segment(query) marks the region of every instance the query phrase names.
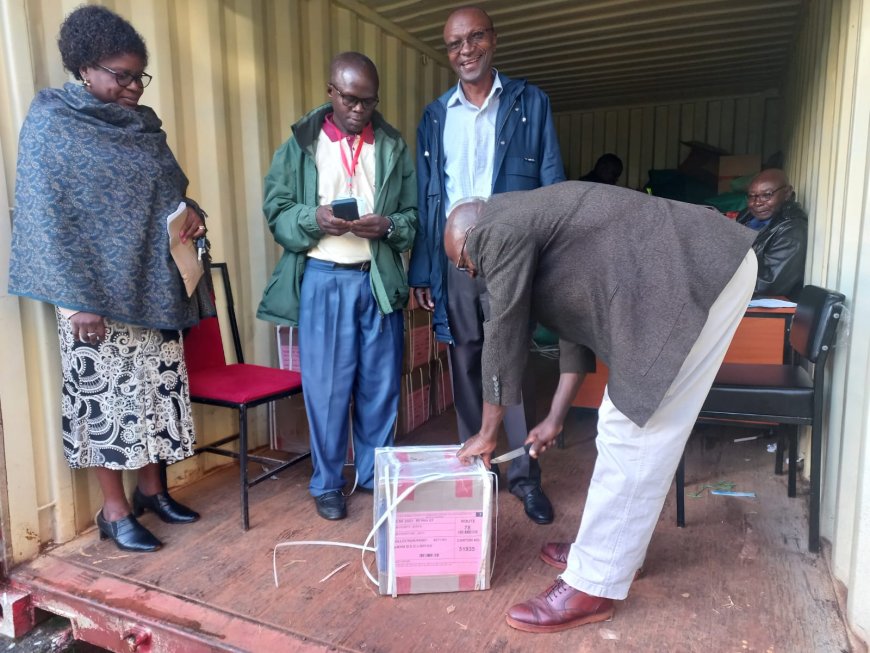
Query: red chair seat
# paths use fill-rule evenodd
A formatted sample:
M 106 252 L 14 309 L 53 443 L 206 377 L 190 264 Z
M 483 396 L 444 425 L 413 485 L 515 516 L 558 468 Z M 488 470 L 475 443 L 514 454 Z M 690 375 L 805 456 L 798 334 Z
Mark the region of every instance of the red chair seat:
M 209 400 L 224 403 L 249 404 L 273 396 L 288 394 L 300 390 L 302 386 L 301 375 L 297 372 L 250 364 L 223 365 L 189 372 L 190 395 L 193 400 Z

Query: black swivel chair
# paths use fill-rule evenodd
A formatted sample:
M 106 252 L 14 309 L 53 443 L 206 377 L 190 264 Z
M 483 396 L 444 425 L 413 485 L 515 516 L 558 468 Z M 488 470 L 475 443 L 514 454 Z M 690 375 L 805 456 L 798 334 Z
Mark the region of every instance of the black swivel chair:
M 835 337 L 845 298 L 843 294 L 815 286 L 805 286 L 800 296 L 791 327 L 789 341 L 798 358 L 793 364 L 767 365 L 728 363 L 722 365 L 698 418 L 741 422 L 750 421 L 789 425 L 789 469 L 788 492 L 791 497 L 796 496 L 796 480 L 797 434 L 799 426 L 811 426 L 811 454 L 809 528 L 809 551 L 818 552 L 820 545 L 820 511 L 823 413 L 825 370 L 827 358 L 835 343 Z M 685 526 L 684 497 L 684 470 L 685 456 L 682 457 L 676 475 L 677 525 Z M 781 467 L 781 446 L 779 446 L 777 464 Z M 808 371 L 809 364 L 813 364 L 812 372 Z

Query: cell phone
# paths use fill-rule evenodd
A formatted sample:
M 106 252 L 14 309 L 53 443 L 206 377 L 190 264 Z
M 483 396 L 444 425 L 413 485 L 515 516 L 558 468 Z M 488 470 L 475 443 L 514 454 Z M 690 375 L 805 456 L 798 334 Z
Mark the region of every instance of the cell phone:
M 349 221 L 359 220 L 358 207 L 357 202 L 355 198 L 344 198 L 335 200 L 331 204 L 332 210 L 335 217 Z

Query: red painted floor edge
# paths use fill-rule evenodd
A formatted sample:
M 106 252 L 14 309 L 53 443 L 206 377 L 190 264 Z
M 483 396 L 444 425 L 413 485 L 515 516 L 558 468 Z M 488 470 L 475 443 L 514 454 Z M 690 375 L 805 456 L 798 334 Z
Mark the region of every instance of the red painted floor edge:
M 317 641 L 219 609 L 107 574 L 102 574 L 44 554 L 35 560 L 13 568 L 6 580 L 9 587 L 30 593 L 35 607 L 70 619 L 77 639 L 118 652 L 136 650 L 140 653 L 193 653 L 223 651 L 259 653 L 265 651 L 310 653 L 341 650 L 327 643 Z M 147 632 L 149 641 L 133 649 L 124 638 L 129 634 Z

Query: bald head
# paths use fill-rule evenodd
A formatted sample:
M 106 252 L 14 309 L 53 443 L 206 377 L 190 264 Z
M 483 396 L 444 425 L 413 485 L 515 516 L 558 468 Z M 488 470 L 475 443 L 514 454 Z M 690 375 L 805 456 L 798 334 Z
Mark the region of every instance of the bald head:
M 482 25 L 488 28 L 493 28 L 493 23 L 491 17 L 480 7 L 470 5 L 457 8 L 450 13 L 445 24 L 448 25 L 454 20 L 460 18 L 479 19 L 482 21 Z
M 752 179 L 747 194 L 747 204 L 751 214 L 758 220 L 768 220 L 778 213 L 782 205 L 792 197 L 793 189 L 784 171 L 772 168 L 761 172 Z
M 342 78 L 344 71 L 350 70 L 360 75 L 367 77 L 376 90 L 379 86 L 379 77 L 377 69 L 375 65 L 370 58 L 363 54 L 358 52 L 348 51 L 336 55 L 332 60 L 330 66 L 330 79 L 334 80 Z
M 445 251 L 449 260 L 455 265 L 465 267 L 474 267 L 468 265 L 467 252 L 462 251 L 466 241 L 466 237 L 470 229 L 476 226 L 487 200 L 479 198 L 471 198 L 467 200 L 461 200 L 452 209 L 446 223 L 444 238 Z

